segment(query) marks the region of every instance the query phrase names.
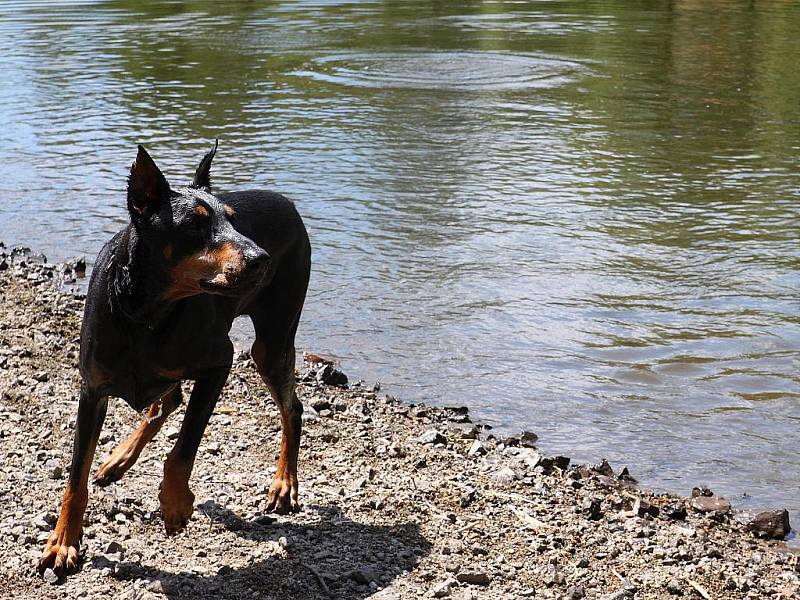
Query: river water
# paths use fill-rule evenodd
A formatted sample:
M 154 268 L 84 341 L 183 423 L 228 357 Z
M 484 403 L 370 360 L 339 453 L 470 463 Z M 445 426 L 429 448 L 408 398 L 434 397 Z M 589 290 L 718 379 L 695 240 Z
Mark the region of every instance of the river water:
M 314 270 L 298 346 L 338 358 L 346 371 L 408 401 L 467 405 L 500 430 L 534 429 L 547 451 L 628 464 L 646 486 L 683 492 L 702 482 L 745 506 L 788 506 L 800 525 L 800 226 L 800 6 L 794 2 L 738 2 L 709 0 L 574 2 L 214 2 L 55 2 L 7 0 L 0 8 L 0 240 L 44 251 L 52 261 L 83 254 L 92 258 L 105 240 L 125 223 L 125 179 L 138 142 L 146 145 L 174 184 L 187 184 L 200 156 L 220 137 L 213 175 L 218 190 L 262 185 L 294 197 L 313 237 Z

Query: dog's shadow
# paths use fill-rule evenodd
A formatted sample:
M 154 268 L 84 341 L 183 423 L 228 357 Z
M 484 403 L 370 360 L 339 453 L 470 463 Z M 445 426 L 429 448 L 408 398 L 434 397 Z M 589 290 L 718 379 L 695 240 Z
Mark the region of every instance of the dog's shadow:
M 254 521 L 246 520 L 219 504 L 211 501 L 198 505 L 197 509 L 213 522 L 206 540 L 209 546 L 219 542 L 214 539 L 214 528 L 222 527 L 249 541 L 264 544 L 247 544 L 234 551 L 236 563 L 245 566 L 233 567 L 219 563 L 214 574 L 189 571 L 168 571 L 132 562 L 118 562 L 112 576 L 120 580 L 148 580 L 171 600 L 211 598 L 216 599 L 282 599 L 365 598 L 390 585 L 400 574 L 413 570 L 421 557 L 430 551 L 431 543 L 423 537 L 415 523 L 384 526 L 368 525 L 343 517 L 337 505 L 310 505 L 305 510 L 315 517 L 310 525 L 275 521 L 265 518 Z M 100 568 L 113 565 L 101 555 L 92 560 L 93 567 Z M 263 547 L 267 547 L 266 558 L 260 556 Z M 207 550 L 208 556 L 213 557 L 213 550 Z M 197 551 L 204 549 L 198 544 Z

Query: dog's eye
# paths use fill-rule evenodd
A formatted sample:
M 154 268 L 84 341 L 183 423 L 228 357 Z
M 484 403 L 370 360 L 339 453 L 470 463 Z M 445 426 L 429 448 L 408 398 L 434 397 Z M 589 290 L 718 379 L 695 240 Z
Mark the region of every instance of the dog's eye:
M 208 219 L 201 219 L 192 219 L 184 223 L 184 228 L 191 232 L 196 233 L 201 232 L 205 230 L 208 224 Z

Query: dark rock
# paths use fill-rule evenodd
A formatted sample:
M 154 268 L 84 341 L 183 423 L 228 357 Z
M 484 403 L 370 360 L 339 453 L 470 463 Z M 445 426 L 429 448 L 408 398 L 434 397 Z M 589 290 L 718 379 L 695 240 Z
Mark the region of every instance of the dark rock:
M 468 506 L 476 499 L 477 495 L 477 491 L 471 487 L 467 487 L 461 495 L 459 501 L 460 507 L 464 508 Z
M 755 514 L 752 520 L 747 523 L 747 529 L 759 538 L 782 540 L 791 530 L 789 519 L 789 512 L 785 509 L 780 510 L 766 511 Z
M 75 272 L 79 277 L 83 277 L 86 272 L 87 266 L 85 257 L 76 257 L 68 262 L 69 265 Z
M 602 500 L 597 498 L 586 498 L 581 505 L 581 509 L 589 520 L 597 520 L 601 519 L 603 515 L 602 508 Z
M 457 580 L 462 583 L 485 586 L 491 582 L 491 578 L 487 573 L 478 571 L 462 571 L 455 576 Z
M 622 481 L 634 484 L 639 483 L 632 475 L 631 476 L 627 467 L 623 467 L 619 473 L 617 478 Z
M 591 470 L 596 473 L 609 477 L 614 475 L 613 469 L 605 458 L 600 463 L 591 467 Z
M 691 498 L 702 497 L 710 497 L 714 495 L 713 491 L 709 488 L 705 486 L 701 486 L 697 487 L 694 487 L 691 492 Z
M 574 467 L 569 471 L 568 476 L 573 479 L 577 480 L 589 478 L 591 475 L 589 468 L 585 465 L 579 465 Z
M 564 456 L 559 455 L 552 458 L 553 462 L 553 466 L 557 467 L 563 471 L 567 469 L 570 463 L 571 458 Z
M 350 572 L 349 577 L 355 581 L 362 584 L 367 584 L 378 579 L 374 571 L 371 567 L 361 567 Z
M 331 409 L 331 405 L 329 401 L 323 398 L 315 398 L 311 400 L 310 405 L 315 411 L 329 410 Z
M 538 441 L 538 436 L 536 433 L 529 431 L 522 431 L 519 437 L 519 445 L 523 447 L 535 448 L 535 442 Z
M 346 375 L 329 364 L 327 364 L 317 371 L 316 379 L 320 382 L 327 385 L 340 386 L 344 386 L 348 383 L 348 379 Z
M 639 517 L 651 516 L 652 517 L 657 517 L 659 513 L 659 508 L 656 506 L 649 503 L 641 498 L 637 498 L 634 503 L 632 509 L 635 514 Z
M 551 470 L 554 465 L 554 459 L 551 457 L 546 457 L 542 456 L 538 462 L 537 467 L 541 467 L 542 470 L 547 473 Z
M 661 507 L 661 513 L 670 519 L 677 520 L 685 520 L 687 516 L 686 504 L 682 501 L 673 501 L 667 503 Z
M 731 506 L 729 501 L 722 497 L 718 496 L 713 496 L 699 495 L 693 497 L 690 504 L 693 509 L 698 512 L 708 514 L 726 514 L 730 512 Z

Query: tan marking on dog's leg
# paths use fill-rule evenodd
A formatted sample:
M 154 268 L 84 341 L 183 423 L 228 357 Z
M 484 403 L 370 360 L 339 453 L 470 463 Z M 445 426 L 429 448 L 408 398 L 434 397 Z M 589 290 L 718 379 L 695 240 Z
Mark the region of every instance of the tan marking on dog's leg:
M 96 474 L 94 480 L 94 484 L 104 487 L 118 480 L 135 464 L 144 448 L 153 438 L 161 428 L 169 415 L 173 412 L 180 402 L 180 389 L 177 388 L 165 396 L 161 402 L 155 402 L 149 407 L 147 415 L 133 433 L 113 451 L 110 457 L 105 461 Z

